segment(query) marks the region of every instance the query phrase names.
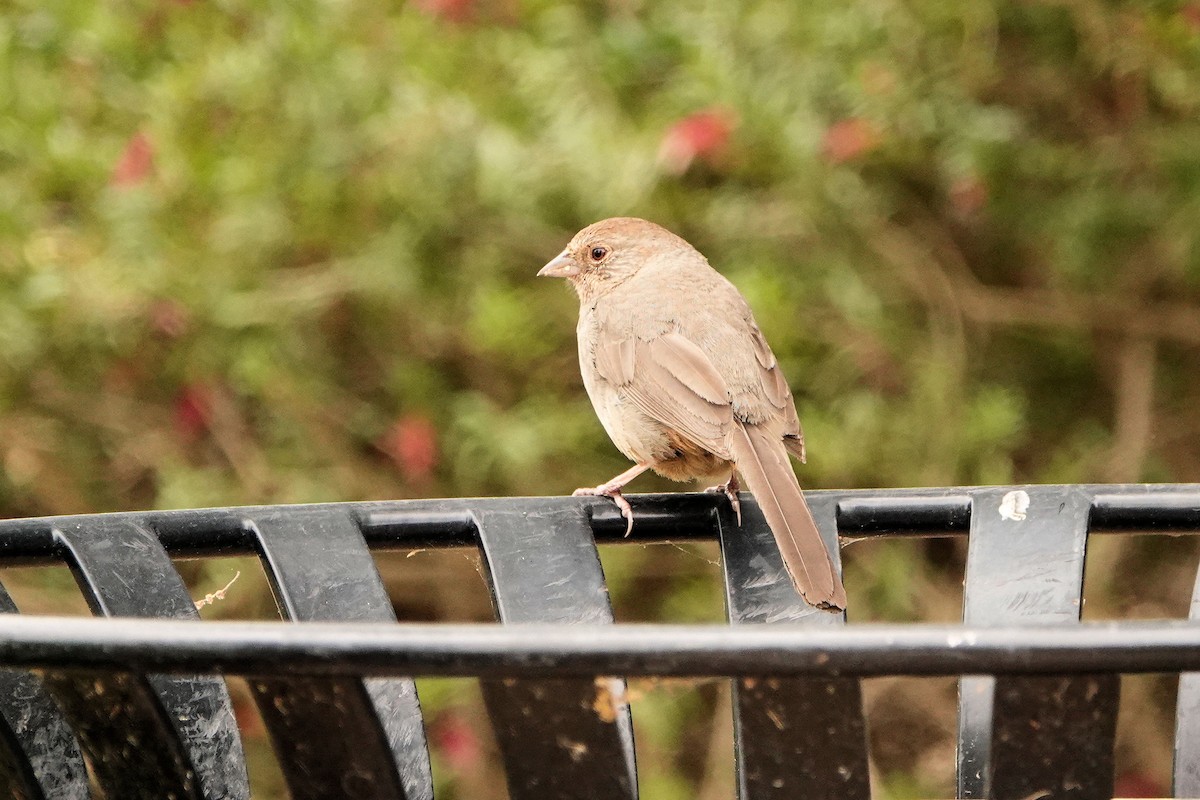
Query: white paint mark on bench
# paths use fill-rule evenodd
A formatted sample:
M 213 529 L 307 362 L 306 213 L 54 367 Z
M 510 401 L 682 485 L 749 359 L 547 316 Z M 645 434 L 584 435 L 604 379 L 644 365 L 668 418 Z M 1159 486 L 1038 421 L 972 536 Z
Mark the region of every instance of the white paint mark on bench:
M 1002 519 L 1016 521 L 1022 521 L 1026 519 L 1030 501 L 1028 493 L 1022 490 L 1014 490 L 1006 493 L 1003 497 L 999 506 L 999 513 Z

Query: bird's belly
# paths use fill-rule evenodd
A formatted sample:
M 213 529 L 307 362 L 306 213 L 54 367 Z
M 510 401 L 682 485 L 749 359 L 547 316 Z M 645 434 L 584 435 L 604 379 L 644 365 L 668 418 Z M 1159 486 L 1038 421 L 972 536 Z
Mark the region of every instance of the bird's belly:
M 683 481 L 716 476 L 727 478 L 732 468 L 731 462 L 686 439 L 623 398 L 620 392 L 602 384 L 592 396 L 593 404 L 604 428 L 618 449 L 630 459 L 641 464 L 650 463 L 655 472 L 674 480 Z
M 593 404 L 600 421 L 616 447 L 629 458 L 639 463 L 655 461 L 666 453 L 669 447 L 668 435 L 664 426 L 624 399 L 619 392 L 603 384 L 592 396 Z

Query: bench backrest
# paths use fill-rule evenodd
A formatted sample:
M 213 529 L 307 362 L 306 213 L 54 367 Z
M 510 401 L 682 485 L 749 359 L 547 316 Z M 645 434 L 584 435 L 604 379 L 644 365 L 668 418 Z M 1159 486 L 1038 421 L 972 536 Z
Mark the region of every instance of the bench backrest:
M 0 521 L 0 561 L 65 560 L 96 615 L 196 619 L 197 613 L 170 555 L 259 554 L 285 619 L 393 623 L 394 614 L 370 549 L 478 546 L 499 621 L 607 625 L 614 621 L 595 541 L 620 541 L 624 523 L 604 499 L 514 498 L 192 510 Z M 147 675 L 133 665 L 126 671 L 0 669 L 0 770 L 18 798 L 90 798 L 88 769 L 107 797 L 241 798 L 249 795 L 243 754 L 228 692 L 220 675 Z M 969 535 L 963 621 L 975 625 L 1075 625 L 1080 616 L 1085 553 L 1089 532 L 1126 530 L 1199 531 L 1200 487 L 1030 486 L 1026 487 L 809 493 L 812 509 L 825 538 L 891 535 Z M 964 676 L 960 683 L 958 791 L 963 798 L 1111 797 L 1119 674 L 1072 673 L 1046 676 Z M 399 677 L 316 677 L 258 674 L 249 680 L 293 798 L 431 798 L 433 784 L 420 708 L 412 680 Z M 734 681 L 734 724 L 740 798 L 868 798 L 868 752 L 859 679 L 845 676 L 762 677 Z M 514 800 L 530 798 L 635 798 L 637 783 L 630 713 L 623 703 L 597 708 L 598 684 L 593 678 L 485 678 L 482 688 Z M 748 497 L 739 528 L 723 498 L 689 494 L 633 498 L 637 521 L 633 541 L 716 537 L 721 547 L 729 621 L 734 625 L 843 626 L 844 618 L 809 608 L 795 595 L 758 507 Z M 1183 675 L 1178 696 L 1175 784 L 1177 797 L 1200 795 L 1200 678 Z M 0 586 L 0 612 L 19 611 Z

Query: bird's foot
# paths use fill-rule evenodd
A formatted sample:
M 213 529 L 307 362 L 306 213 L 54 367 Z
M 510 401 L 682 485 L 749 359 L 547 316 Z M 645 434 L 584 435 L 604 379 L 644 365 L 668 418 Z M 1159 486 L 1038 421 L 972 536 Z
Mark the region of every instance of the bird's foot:
M 739 493 L 740 489 L 736 473 L 730 476 L 729 481 L 724 484 L 708 488 L 704 491 L 714 493 L 719 492 L 724 493 L 729 500 L 734 511 L 738 526 L 741 527 L 742 522 Z
M 621 493 L 624 484 L 610 482 L 593 488 L 579 488 L 573 492 L 573 496 L 600 496 L 610 498 L 618 508 L 622 517 L 627 521 L 626 538 L 631 534 L 633 526 L 633 514 L 631 506 Z

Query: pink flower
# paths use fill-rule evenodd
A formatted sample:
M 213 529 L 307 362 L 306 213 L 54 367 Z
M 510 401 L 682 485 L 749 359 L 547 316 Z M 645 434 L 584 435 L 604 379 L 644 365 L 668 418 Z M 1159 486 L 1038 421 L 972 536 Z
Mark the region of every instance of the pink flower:
M 467 24 L 474 20 L 476 12 L 476 0 L 418 0 L 416 7 L 427 15 L 456 24 Z
M 110 179 L 110 185 L 120 188 L 129 188 L 144 182 L 154 171 L 154 146 L 148 135 L 140 131 L 131 137 L 114 166 Z
M 394 462 L 406 480 L 419 483 L 430 479 L 438 461 L 438 444 L 437 431 L 427 417 L 411 414 L 398 419 L 382 437 L 379 446 Z
M 880 135 L 870 123 L 860 118 L 852 117 L 835 122 L 825 132 L 823 143 L 823 151 L 826 159 L 835 164 L 841 164 L 859 157 L 875 149 L 880 141 Z
M 454 711 L 446 711 L 441 714 L 433 728 L 433 738 L 435 743 L 442 752 L 450 766 L 457 770 L 461 770 L 477 765 L 482 749 L 477 735 L 460 714 Z
M 151 327 L 157 334 L 170 339 L 175 339 L 185 334 L 191 326 L 191 316 L 187 308 L 176 301 L 169 299 L 160 299 L 152 304 L 148 313 Z
M 658 154 L 659 162 L 667 172 L 678 175 L 683 174 L 697 158 L 712 165 L 725 151 L 735 124 L 732 114 L 726 110 L 714 108 L 693 113 L 675 122 L 664 135 Z
M 1190 29 L 1193 34 L 1200 34 L 1200 2 L 1190 2 L 1181 8 L 1179 13 L 1184 22 Z
M 173 421 L 176 432 L 182 439 L 189 441 L 195 440 L 204 434 L 211 423 L 214 394 L 212 387 L 206 384 L 192 383 L 183 387 L 175 397 L 173 411 Z

